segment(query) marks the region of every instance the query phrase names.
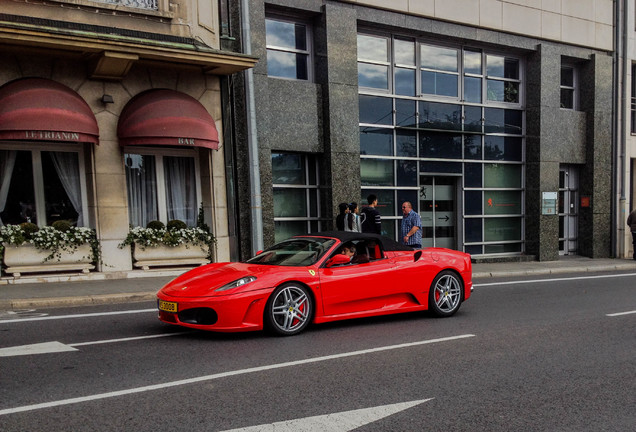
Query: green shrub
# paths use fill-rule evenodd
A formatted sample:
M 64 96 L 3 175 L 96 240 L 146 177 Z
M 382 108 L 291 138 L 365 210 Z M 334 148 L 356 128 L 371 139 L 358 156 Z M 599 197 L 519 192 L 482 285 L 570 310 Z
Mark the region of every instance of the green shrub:
M 187 228 L 187 224 L 180 220 L 175 220 L 177 219 L 168 221 L 167 225 L 167 229 L 170 230 L 174 230 L 172 229 L 178 230 Z
M 161 230 L 165 228 L 165 226 L 162 221 L 156 220 L 155 220 L 148 222 L 148 223 L 146 227 L 147 228 L 158 230 Z
M 20 227 L 23 231 L 25 239 L 27 240 L 31 239 L 33 234 L 37 232 L 39 228 L 36 224 L 29 222 L 25 222 L 20 224 Z
M 59 231 L 64 232 L 68 232 L 71 230 L 72 226 L 70 222 L 66 220 L 59 220 L 52 223 L 51 226 Z

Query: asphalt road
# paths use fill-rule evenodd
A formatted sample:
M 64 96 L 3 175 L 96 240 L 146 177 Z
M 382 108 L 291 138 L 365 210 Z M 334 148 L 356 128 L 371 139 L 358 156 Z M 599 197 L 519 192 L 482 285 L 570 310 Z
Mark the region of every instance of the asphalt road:
M 152 302 L 111 306 L 23 311 L 16 314 L 0 311 L 0 427 L 1 431 L 194 431 L 261 430 L 292 431 L 633 431 L 636 423 L 636 276 L 601 273 L 509 280 L 499 279 L 477 280 L 473 295 L 452 318 L 436 319 L 422 313 L 343 322 L 311 327 L 305 334 L 281 339 L 260 333 L 220 334 L 190 331 L 158 323 Z

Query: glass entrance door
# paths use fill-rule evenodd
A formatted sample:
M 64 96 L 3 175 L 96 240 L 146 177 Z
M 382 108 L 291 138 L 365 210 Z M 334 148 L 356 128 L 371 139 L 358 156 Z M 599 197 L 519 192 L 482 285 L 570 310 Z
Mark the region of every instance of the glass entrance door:
M 578 183 L 579 183 L 577 167 L 569 165 L 562 165 L 560 169 L 559 184 L 559 255 L 565 255 L 576 254 L 578 246 Z
M 457 180 L 455 177 L 441 176 L 420 176 L 420 213 L 422 221 L 423 230 L 422 247 L 443 247 L 451 249 L 457 249 L 457 213 L 456 208 Z

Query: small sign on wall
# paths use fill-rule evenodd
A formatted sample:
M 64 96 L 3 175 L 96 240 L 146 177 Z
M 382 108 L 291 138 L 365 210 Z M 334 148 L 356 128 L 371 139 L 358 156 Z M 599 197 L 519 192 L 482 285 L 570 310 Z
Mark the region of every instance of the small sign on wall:
M 557 208 L 558 192 L 542 192 L 542 215 L 557 215 Z
M 581 196 L 580 201 L 580 207 L 583 208 L 589 208 L 591 205 L 590 196 Z

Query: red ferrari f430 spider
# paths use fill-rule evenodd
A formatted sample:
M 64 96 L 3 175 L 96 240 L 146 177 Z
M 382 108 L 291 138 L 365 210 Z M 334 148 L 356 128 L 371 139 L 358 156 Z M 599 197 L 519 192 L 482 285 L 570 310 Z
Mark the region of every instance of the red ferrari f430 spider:
M 281 335 L 292 335 L 303 331 L 309 324 L 406 312 L 430 310 L 434 315 L 442 317 L 453 315 L 471 294 L 472 284 L 472 266 L 469 254 L 442 248 L 429 248 L 414 250 L 383 236 L 350 232 L 325 232 L 297 236 L 277 244 L 244 262 L 212 263 L 189 271 L 170 282 L 158 292 L 159 319 L 164 322 L 202 330 L 231 332 L 269 329 Z

